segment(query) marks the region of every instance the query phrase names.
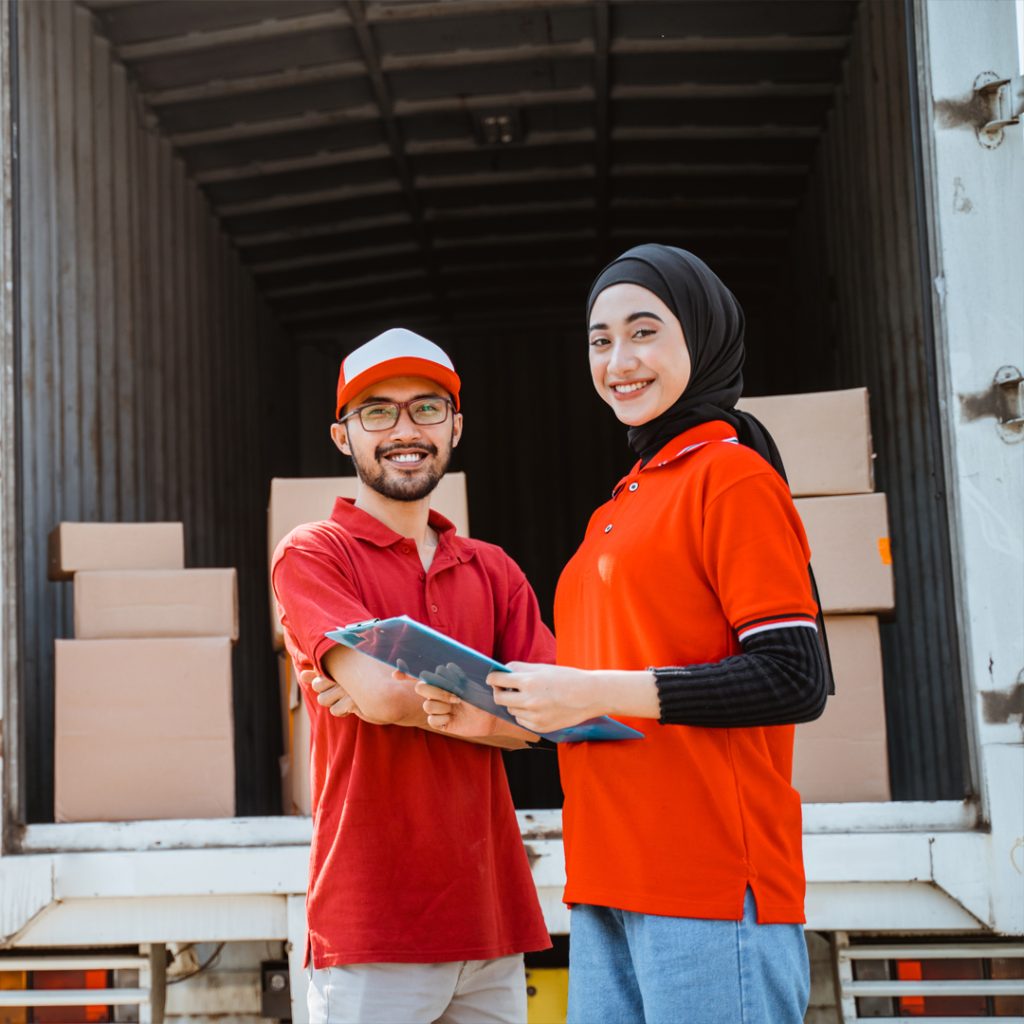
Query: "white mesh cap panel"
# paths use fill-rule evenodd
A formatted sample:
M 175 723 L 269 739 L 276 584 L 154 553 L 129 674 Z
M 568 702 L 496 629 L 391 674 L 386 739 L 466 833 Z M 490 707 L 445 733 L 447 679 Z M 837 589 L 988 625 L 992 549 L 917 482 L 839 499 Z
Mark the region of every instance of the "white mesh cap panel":
M 433 342 L 405 328 L 392 328 L 365 343 L 345 358 L 343 363 L 345 380 L 351 381 L 364 372 L 385 361 L 403 358 L 418 358 L 434 362 L 454 373 L 454 366 L 445 352 Z

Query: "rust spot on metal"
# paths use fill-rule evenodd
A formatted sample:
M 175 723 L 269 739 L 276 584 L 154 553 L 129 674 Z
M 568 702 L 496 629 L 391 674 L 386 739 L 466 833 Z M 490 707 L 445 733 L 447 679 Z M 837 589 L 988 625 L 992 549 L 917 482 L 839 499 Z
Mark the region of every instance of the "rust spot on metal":
M 985 418 L 994 418 L 999 419 L 1004 413 L 1006 399 L 1002 389 L 993 386 L 982 392 L 959 394 L 962 419 L 968 422 Z
M 550 827 L 543 827 L 537 824 L 535 817 L 531 814 L 527 813 L 522 816 L 525 824 L 522 830 L 522 837 L 524 841 L 561 840 L 562 836 L 561 824 Z
M 984 418 L 992 418 L 1001 424 L 1009 425 L 1020 421 L 1021 413 L 1021 372 L 1015 367 L 1001 367 L 992 383 L 986 390 L 973 393 L 962 393 L 958 395 L 963 421 L 968 422 Z
M 949 129 L 968 127 L 980 132 L 993 119 L 995 107 L 998 102 L 997 91 L 993 88 L 1003 80 L 995 71 L 985 71 L 974 79 L 972 91 L 959 98 L 937 99 L 934 104 L 934 113 L 939 127 Z
M 554 828 L 532 828 L 528 831 L 523 833 L 524 840 L 562 840 L 562 831 L 560 827 Z
M 934 106 L 935 116 L 939 127 L 944 129 L 967 128 L 979 130 L 990 120 L 991 99 L 982 93 L 972 92 L 961 98 L 935 100 Z
M 983 713 L 985 721 L 991 724 L 1000 724 L 1009 722 L 1014 716 L 1020 716 L 1024 722 L 1024 682 L 1018 682 L 1010 691 L 981 691 Z

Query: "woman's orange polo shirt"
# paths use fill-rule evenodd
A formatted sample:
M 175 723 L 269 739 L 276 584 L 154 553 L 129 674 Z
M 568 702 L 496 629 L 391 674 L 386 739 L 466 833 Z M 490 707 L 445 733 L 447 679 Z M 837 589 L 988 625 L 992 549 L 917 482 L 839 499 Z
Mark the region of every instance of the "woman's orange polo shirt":
M 812 617 L 818 612 L 809 587 L 807 539 L 784 480 L 757 453 L 738 444 L 732 427 L 716 420 L 686 431 L 619 483 L 612 499 L 593 514 L 582 544 L 561 575 L 554 603 L 559 663 L 583 668 L 634 669 L 714 663 L 741 651 L 737 635 L 758 625 Z M 803 923 L 804 895 L 800 798 L 791 785 L 793 726 L 716 728 L 663 725 L 648 719 L 622 719 L 646 734 L 645 740 L 560 744 L 568 904 L 586 903 L 646 913 L 710 919 L 741 919 L 746 886 L 754 890 L 760 923 Z

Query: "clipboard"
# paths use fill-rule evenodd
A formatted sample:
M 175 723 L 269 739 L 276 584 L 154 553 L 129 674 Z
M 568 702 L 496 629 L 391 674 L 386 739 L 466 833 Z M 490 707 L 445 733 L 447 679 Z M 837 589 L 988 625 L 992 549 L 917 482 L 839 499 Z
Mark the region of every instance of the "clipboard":
M 494 701 L 492 688 L 485 681 L 488 674 L 495 671 L 508 672 L 507 666 L 405 615 L 347 625 L 326 633 L 328 638 L 457 695 L 468 703 L 513 724 L 517 724 L 509 711 Z M 607 716 L 601 716 L 570 727 L 541 735 L 554 742 L 606 741 L 644 738 L 644 734 Z

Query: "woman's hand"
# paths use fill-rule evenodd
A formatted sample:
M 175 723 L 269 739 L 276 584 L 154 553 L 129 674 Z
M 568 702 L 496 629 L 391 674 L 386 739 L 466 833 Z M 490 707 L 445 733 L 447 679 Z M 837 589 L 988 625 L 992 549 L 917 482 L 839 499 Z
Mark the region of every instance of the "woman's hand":
M 495 701 L 509 710 L 521 726 L 537 733 L 546 733 L 576 725 L 588 719 L 609 713 L 609 708 L 602 692 L 602 674 L 562 666 L 510 662 L 510 672 L 491 672 L 486 681 L 494 690 Z

